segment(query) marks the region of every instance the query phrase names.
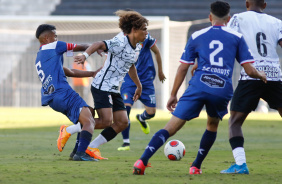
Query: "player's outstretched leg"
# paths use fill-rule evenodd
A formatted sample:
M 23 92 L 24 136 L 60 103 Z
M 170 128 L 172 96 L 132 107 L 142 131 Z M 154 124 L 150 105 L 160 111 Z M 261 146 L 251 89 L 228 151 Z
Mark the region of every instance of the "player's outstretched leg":
M 140 123 L 142 131 L 146 134 L 149 134 L 150 132 L 150 127 L 148 123 L 145 121 L 148 119 L 150 119 L 154 117 L 156 115 L 154 114 L 148 114 L 146 110 L 141 114 L 137 114 L 136 117 L 137 121 Z
M 155 133 L 155 134 L 147 146 L 141 158 L 136 161 L 133 167 L 133 174 L 138 175 L 144 175 L 145 173 L 145 168 L 148 167 L 149 167 L 148 161 L 154 154 L 166 141 L 169 137 L 169 133 L 167 130 L 163 129 L 162 129 Z

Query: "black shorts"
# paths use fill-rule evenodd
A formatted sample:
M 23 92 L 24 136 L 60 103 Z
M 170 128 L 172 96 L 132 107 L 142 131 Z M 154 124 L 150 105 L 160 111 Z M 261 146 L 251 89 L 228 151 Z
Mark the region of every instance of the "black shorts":
M 100 90 L 95 88 L 96 87 L 91 86 L 91 91 L 94 102 L 95 109 L 108 108 L 112 108 L 113 110 L 113 112 L 121 110 L 126 110 L 123 100 L 120 94 L 118 93 L 109 92 Z
M 249 113 L 254 110 L 255 110 L 257 106 L 260 99 L 261 98 L 265 100 L 268 104 L 270 108 L 274 109 L 278 110 L 277 109 L 282 107 L 282 81 L 268 81 L 266 84 L 260 80 L 240 80 L 238 85 L 234 93 L 234 95 L 231 102 L 231 111 L 235 111 L 240 112 Z

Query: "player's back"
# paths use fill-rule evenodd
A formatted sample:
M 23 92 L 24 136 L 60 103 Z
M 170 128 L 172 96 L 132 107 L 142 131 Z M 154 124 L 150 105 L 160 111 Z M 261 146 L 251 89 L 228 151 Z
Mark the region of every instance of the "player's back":
M 66 50 L 68 45 L 64 42 L 57 41 L 59 42 L 54 42 L 44 45 L 43 44 L 37 54 L 37 57 L 35 63 L 36 68 L 39 78 L 42 83 L 41 93 L 42 97 L 42 105 L 47 105 L 48 102 L 52 99 L 54 95 L 62 90 L 62 89 L 71 88 L 68 83 L 63 69 L 63 54 Z
M 264 13 L 260 13 L 253 11 L 249 11 L 238 14 L 235 14 L 230 21 L 228 25 L 231 28 L 243 34 L 244 37 L 250 49 L 255 60 L 254 66 L 259 70 L 265 72 L 267 76 L 267 80 L 271 81 L 275 81 L 282 80 L 282 73 L 281 73 L 279 57 L 276 50 L 277 45 L 278 41 L 282 39 L 282 24 L 281 20 L 271 16 Z M 254 79 L 248 76 L 243 69 L 241 75 L 241 80 L 257 80 L 259 79 Z
M 228 25 L 231 28 L 243 34 L 244 37 L 255 59 L 266 59 L 272 61 L 279 60 L 276 50 L 277 45 L 278 41 L 282 38 L 282 25 L 281 20 L 266 14 L 253 11 L 247 11 L 242 13 L 234 15 Z
M 185 48 L 184 53 L 180 62 L 193 64 L 197 57 L 198 67 L 194 76 L 189 83 L 191 85 L 197 86 L 197 88 L 208 93 L 220 96 L 231 98 L 233 93 L 232 82 L 232 76 L 235 58 L 241 64 L 248 62 L 252 62 L 253 58 L 248 51 L 248 48 L 241 34 L 236 32 L 231 29 L 224 26 L 213 26 L 201 30 L 194 33 L 189 40 Z

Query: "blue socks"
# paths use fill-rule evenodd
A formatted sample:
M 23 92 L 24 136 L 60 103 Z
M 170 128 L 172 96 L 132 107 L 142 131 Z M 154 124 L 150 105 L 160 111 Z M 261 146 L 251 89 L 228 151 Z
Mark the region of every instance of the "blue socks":
M 141 119 L 145 121 L 145 120 L 153 118 L 155 115 L 156 114 L 153 114 L 151 115 L 146 112 L 146 110 L 144 110 L 144 112 L 140 115 Z
M 78 145 L 77 152 L 83 152 L 83 154 L 86 150 L 92 138 L 92 134 L 89 132 L 84 130 L 80 132 L 79 144 Z
M 73 153 L 76 153 L 78 148 L 79 141 L 80 135 L 80 133 L 77 133 L 77 137 L 74 149 L 73 148 Z
M 156 132 L 149 143 L 140 159 L 142 160 L 145 166 L 147 166 L 148 162 L 148 161 L 154 154 L 166 141 L 169 137 L 169 132 L 167 130 L 163 129 L 162 129 L 157 132 Z
M 217 133 L 218 132 L 213 132 L 206 130 L 203 135 L 201 140 L 200 145 L 197 156 L 195 160 L 192 165 L 193 166 L 197 167 L 199 170 L 201 167 L 201 165 L 203 161 L 207 155 L 210 149 L 214 143 L 216 139 Z
M 122 132 L 123 139 L 129 139 L 130 124 L 130 120 L 129 117 L 131 109 L 131 107 L 130 106 L 126 106 L 126 108 L 129 122 L 128 120 L 128 127 L 124 130 Z

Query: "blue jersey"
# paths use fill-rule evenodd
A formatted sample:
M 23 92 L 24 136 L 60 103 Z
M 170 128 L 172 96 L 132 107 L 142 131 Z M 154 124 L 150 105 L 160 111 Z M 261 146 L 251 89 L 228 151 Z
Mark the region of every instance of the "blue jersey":
M 140 81 L 142 85 L 153 85 L 153 82 L 156 74 L 153 60 L 152 56 L 151 51 L 150 49 L 155 45 L 156 41 L 157 40 L 152 37 L 151 37 L 149 33 L 148 33 L 146 38 L 144 42 L 141 44 L 142 46 L 137 62 L 135 64 L 137 71 L 138 76 Z M 126 74 L 123 85 L 130 86 L 136 86 L 128 74 Z
M 198 67 L 188 85 L 194 86 L 198 89 L 207 93 L 225 98 L 231 98 L 233 94 L 232 80 L 232 76 L 235 58 L 241 65 L 250 62 L 255 62 L 244 39 L 242 35 L 234 31 L 229 28 L 222 26 L 212 26 L 196 32 L 189 39 L 181 58 L 180 62 L 190 64 L 194 64 L 196 58 L 198 63 Z
M 36 68 L 39 78 L 42 83 L 41 94 L 41 102 L 44 107 L 53 99 L 56 94 L 64 93 L 67 90 L 71 88 L 67 81 L 63 68 L 63 53 L 69 50 L 73 50 L 76 45 L 75 44 L 67 43 L 61 41 L 57 41 L 41 46 L 39 52 L 38 50 L 37 57 L 35 63 Z

